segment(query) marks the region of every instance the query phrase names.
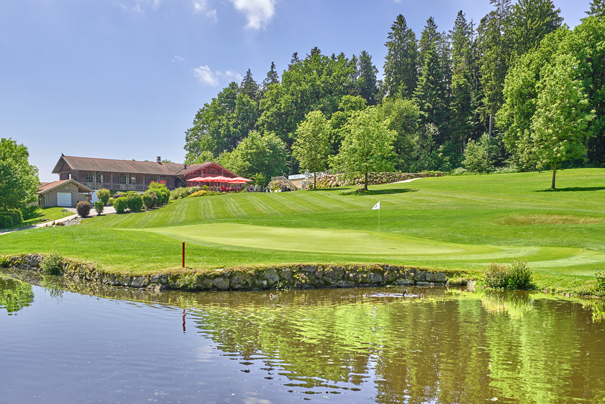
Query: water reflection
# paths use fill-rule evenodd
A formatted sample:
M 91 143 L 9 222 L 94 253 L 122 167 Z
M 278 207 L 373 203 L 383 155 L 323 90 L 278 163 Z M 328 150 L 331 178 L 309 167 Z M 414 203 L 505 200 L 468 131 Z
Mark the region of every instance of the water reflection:
M 174 382 L 184 386 L 200 383 L 226 367 L 236 367 L 228 382 L 203 385 L 216 401 L 230 400 L 222 390 L 230 390 L 233 383 L 254 379 L 254 386 L 248 388 L 248 397 L 269 402 L 286 401 L 280 392 L 319 401 L 356 402 L 368 399 L 381 403 L 459 402 L 470 403 L 488 401 L 529 403 L 594 402 L 605 399 L 605 326 L 600 320 L 604 311 L 602 301 L 564 299 L 540 293 L 517 292 L 509 293 L 448 291 L 444 289 L 416 289 L 410 292 L 419 296 L 426 292 L 426 298 L 392 298 L 400 289 L 366 289 L 233 293 L 191 293 L 169 292 L 158 293 L 67 281 L 56 277 L 40 279 L 27 275 L 30 283 L 43 285 L 51 291 L 59 288 L 83 294 L 133 302 L 131 313 L 146 316 L 147 308 L 164 308 L 172 313 L 172 327 L 184 337 L 188 325 L 187 337 L 200 335 L 199 367 L 194 366 L 185 374 L 174 373 Z M 183 354 L 176 350 L 166 354 L 181 361 Z M 133 361 L 150 372 L 138 356 Z M 170 343 L 178 347 L 180 339 Z M 163 378 L 168 374 L 160 369 Z
M 0 273 L 0 308 L 5 309 L 8 313 L 10 315 L 14 314 L 25 307 L 29 306 L 33 303 L 34 295 L 32 288 L 28 283 L 5 276 Z

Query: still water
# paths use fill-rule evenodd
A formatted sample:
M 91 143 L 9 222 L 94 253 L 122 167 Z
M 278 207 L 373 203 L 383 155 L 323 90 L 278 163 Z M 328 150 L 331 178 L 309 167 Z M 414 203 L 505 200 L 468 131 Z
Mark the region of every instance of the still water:
M 414 294 L 426 293 L 424 299 L 393 297 L 399 288 L 292 291 L 281 291 L 271 300 L 269 292 L 197 293 L 167 292 L 159 293 L 67 282 L 55 277 L 39 278 L 26 273 L 0 274 L 0 403 L 136 403 L 149 402 L 186 403 L 190 402 L 262 404 L 310 401 L 321 403 L 484 403 L 586 403 L 605 402 L 605 324 L 603 302 L 559 298 L 539 293 L 512 293 L 506 294 L 438 289 L 413 289 Z

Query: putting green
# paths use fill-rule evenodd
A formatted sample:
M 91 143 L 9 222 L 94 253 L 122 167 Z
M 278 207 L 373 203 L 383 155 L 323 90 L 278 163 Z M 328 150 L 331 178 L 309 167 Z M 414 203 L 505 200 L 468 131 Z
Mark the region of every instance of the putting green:
M 382 257 L 402 258 L 411 262 L 430 262 L 436 264 L 462 264 L 483 266 L 487 263 L 497 261 L 509 262 L 514 258 L 526 259 L 541 268 L 569 268 L 573 273 L 578 266 L 586 265 L 590 267 L 605 263 L 605 253 L 576 248 L 532 247 L 473 245 L 450 243 L 410 236 L 391 233 L 381 233 L 379 244 L 377 232 L 346 230 L 272 227 L 230 223 L 215 223 L 196 225 L 158 228 L 142 230 L 161 234 L 195 244 L 220 248 L 239 248 L 318 253 L 371 257 L 379 262 Z

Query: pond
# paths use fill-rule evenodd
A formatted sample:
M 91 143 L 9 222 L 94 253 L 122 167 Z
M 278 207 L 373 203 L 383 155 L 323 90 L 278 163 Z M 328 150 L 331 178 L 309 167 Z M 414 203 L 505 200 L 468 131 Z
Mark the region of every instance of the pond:
M 321 403 L 471 403 L 484 402 L 519 403 L 602 402 L 605 398 L 605 325 L 603 301 L 560 298 L 536 292 L 498 293 L 438 288 L 408 290 L 419 297 L 398 297 L 404 289 L 386 288 L 303 290 L 270 292 L 160 293 L 74 282 L 18 272 L 0 274 L 0 356 L 2 360 L 1 403 L 124 403 L 147 402 L 182 403 L 190 402 L 264 404 L 309 401 Z

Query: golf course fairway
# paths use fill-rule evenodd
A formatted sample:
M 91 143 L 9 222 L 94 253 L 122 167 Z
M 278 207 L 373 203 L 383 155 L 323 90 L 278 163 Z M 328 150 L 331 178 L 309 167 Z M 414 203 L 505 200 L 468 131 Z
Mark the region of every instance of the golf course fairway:
M 510 263 L 514 258 L 528 260 L 540 287 L 556 287 L 561 290 L 578 290 L 595 284 L 595 271 L 605 269 L 605 169 L 574 169 L 560 171 L 557 176 L 557 190 L 550 190 L 550 173 L 517 173 L 426 178 L 413 182 L 370 186 L 369 192 L 359 192 L 353 187 L 279 193 L 239 193 L 172 200 L 167 206 L 146 212 L 103 216 L 85 220 L 78 226 L 26 230 L 0 236 L 0 255 L 58 251 L 65 257 L 94 263 L 105 270 L 132 274 L 162 271 L 181 272 L 181 242 L 187 243 L 187 270 L 304 263 L 346 264 L 375 263 L 449 269 L 466 272 L 469 277 L 481 277 L 481 271 L 491 262 Z M 379 200 L 381 211 L 371 209 Z M 377 234 L 380 216 L 380 238 Z

